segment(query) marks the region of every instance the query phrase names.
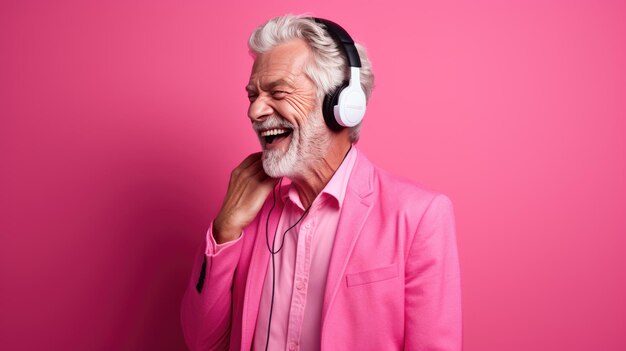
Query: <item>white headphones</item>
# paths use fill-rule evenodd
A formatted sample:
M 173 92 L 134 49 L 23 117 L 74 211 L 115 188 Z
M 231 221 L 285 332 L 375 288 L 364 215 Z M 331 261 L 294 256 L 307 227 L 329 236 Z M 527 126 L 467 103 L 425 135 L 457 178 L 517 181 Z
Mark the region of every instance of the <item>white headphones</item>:
M 346 127 L 352 127 L 358 125 L 363 119 L 366 109 L 366 96 L 361 86 L 360 77 L 360 71 L 361 63 L 359 55 L 353 40 L 350 36 L 342 27 L 331 21 L 319 18 L 313 18 L 315 22 L 323 24 L 328 33 L 344 51 L 350 68 L 350 78 L 336 89 L 325 96 L 322 108 L 323 116 L 328 127 L 333 130 L 338 131 Z

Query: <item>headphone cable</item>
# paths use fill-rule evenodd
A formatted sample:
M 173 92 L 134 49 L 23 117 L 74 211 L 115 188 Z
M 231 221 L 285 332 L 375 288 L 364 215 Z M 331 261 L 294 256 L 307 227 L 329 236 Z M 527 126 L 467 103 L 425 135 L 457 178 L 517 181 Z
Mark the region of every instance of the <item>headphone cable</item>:
M 265 351 L 268 350 L 271 327 L 271 323 L 273 312 L 273 308 L 275 296 L 275 282 L 276 278 L 275 265 L 275 254 L 279 253 L 283 248 L 286 234 L 292 229 L 299 224 L 308 213 L 311 207 L 311 205 L 306 209 L 301 217 L 283 233 L 280 246 L 276 251 L 275 248 L 275 243 L 276 235 L 278 232 L 278 224 L 276 227 L 271 247 L 270 247 L 268 234 L 269 230 L 269 220 L 276 203 L 276 187 L 273 188 L 273 203 L 268 213 L 266 221 L 266 245 L 271 255 L 272 267 L 272 286 L 270 310 L 268 324 L 268 329 L 265 348 Z M 279 192 L 279 196 L 281 196 L 282 176 L 278 183 Z

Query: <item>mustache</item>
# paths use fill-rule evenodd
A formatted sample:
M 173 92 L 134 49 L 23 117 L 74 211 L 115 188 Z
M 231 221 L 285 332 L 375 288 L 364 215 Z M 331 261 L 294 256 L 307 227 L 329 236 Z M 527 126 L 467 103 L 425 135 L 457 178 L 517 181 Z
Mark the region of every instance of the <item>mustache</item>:
M 257 132 L 268 129 L 279 128 L 284 128 L 295 129 L 295 126 L 284 119 L 275 115 L 273 115 L 260 122 L 256 121 L 252 122 L 253 129 Z

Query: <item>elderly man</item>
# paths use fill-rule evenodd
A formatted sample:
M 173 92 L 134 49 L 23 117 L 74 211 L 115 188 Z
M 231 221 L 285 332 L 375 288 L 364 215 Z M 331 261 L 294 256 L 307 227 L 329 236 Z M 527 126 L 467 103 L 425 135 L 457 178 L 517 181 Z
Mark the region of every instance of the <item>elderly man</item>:
M 374 166 L 354 145 L 359 138 L 360 124 L 373 84 L 373 76 L 365 51 L 339 26 L 327 20 L 291 15 L 272 19 L 252 33 L 248 44 L 255 59 L 247 90 L 250 102 L 248 114 L 264 151 L 249 156 L 232 171 L 229 187 L 220 211 L 212 223 L 197 258 L 182 306 L 182 320 L 185 339 L 191 350 L 461 350 L 461 303 L 459 271 L 452 206 L 447 197 L 393 176 Z

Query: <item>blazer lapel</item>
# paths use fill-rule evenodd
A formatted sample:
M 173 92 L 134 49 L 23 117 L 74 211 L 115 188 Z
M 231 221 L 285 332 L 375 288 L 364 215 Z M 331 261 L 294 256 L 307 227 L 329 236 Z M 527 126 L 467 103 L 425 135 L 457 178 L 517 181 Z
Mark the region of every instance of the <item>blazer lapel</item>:
M 322 330 L 325 323 L 328 312 L 333 302 L 341 283 L 349 259 L 360 234 L 365 221 L 371 211 L 373 202 L 371 195 L 373 191 L 373 167 L 369 161 L 359 152 L 348 183 L 336 233 L 330 260 L 325 290 L 322 317 Z

